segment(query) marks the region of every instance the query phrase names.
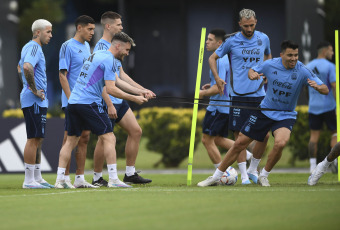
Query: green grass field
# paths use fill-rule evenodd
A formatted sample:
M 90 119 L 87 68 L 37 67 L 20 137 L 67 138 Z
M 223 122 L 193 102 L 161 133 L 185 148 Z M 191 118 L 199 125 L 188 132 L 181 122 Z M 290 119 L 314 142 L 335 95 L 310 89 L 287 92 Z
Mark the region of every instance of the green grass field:
M 193 186 L 186 187 L 186 174 L 164 175 L 156 174 L 142 175 L 153 180 L 153 184 L 145 186 L 136 186 L 130 189 L 110 189 L 106 188 L 94 189 L 59 190 L 55 189 L 43 190 L 22 190 L 23 174 L 11 175 L 0 175 L 0 223 L 1 229 L 140 229 L 339 229 L 340 223 L 340 185 L 337 181 L 337 175 L 328 173 L 322 178 L 317 186 L 310 187 L 306 185 L 308 174 L 273 174 L 269 177 L 272 187 L 264 188 L 257 185 L 243 186 L 238 183 L 234 186 L 222 186 L 203 188 L 196 187 L 197 182 L 206 178 L 208 175 L 193 175 Z M 44 178 L 54 184 L 56 174 L 44 174 Z M 91 175 L 86 175 L 87 180 L 91 181 Z

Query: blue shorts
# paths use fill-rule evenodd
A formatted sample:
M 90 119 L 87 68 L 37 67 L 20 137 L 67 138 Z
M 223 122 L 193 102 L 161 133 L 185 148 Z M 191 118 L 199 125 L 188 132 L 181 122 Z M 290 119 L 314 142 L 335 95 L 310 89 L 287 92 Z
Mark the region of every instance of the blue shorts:
M 32 106 L 28 107 L 22 108 L 25 120 L 26 126 L 27 139 L 36 138 L 44 138 L 45 136 L 46 120 L 47 108 L 38 106 L 35 102 Z
M 121 120 L 128 110 L 130 108 L 128 103 L 124 100 L 123 100 L 121 104 L 113 104 L 117 112 L 117 114 L 118 118 L 116 119 L 110 119 L 111 121 L 113 130 L 116 123 L 117 123 Z
M 336 131 L 337 127 L 336 126 L 336 115 L 335 110 L 333 110 L 328 112 L 327 112 L 317 115 L 309 113 L 309 126 L 311 130 L 321 130 L 322 128 L 323 122 L 325 122 L 329 130 L 334 131 Z
M 68 120 L 68 136 L 80 136 L 83 130 L 91 130 L 93 134 L 100 135 L 107 133 L 112 132 L 112 126 L 109 118 L 107 114 L 104 110 L 102 104 L 91 103 L 93 104 L 68 104 L 67 108 Z
M 64 130 L 67 131 L 68 131 L 68 127 L 70 122 L 69 120 L 68 111 L 67 107 L 63 107 L 62 110 L 63 110 L 65 115 Z M 90 129 L 85 123 L 85 127 L 84 130 L 90 130 Z
M 276 121 L 271 119 L 264 115 L 261 111 L 257 110 L 256 110 L 249 116 L 246 122 L 242 128 L 241 131 L 243 134 L 253 139 L 258 141 L 263 142 L 267 134 L 270 129 L 272 130 L 272 135 L 275 130 L 276 130 L 283 127 L 288 128 L 291 132 L 296 120 L 294 119 L 287 119 L 279 121 Z
M 242 128 L 245 123 L 248 119 L 250 115 L 254 110 L 248 109 L 235 108 L 231 107 L 230 110 L 229 126 L 230 130 L 235 131 L 241 131 Z M 232 102 L 233 107 L 234 106 L 245 106 L 257 108 L 264 97 L 243 97 L 233 96 L 231 101 L 243 101 L 241 102 Z M 257 103 L 246 103 L 248 102 L 259 102 Z
M 227 137 L 228 135 L 229 114 L 224 113 L 220 113 L 220 112 L 216 110 L 217 111 L 206 111 L 206 113 L 203 122 L 202 129 L 204 134 L 206 134 L 210 136 L 216 136 Z

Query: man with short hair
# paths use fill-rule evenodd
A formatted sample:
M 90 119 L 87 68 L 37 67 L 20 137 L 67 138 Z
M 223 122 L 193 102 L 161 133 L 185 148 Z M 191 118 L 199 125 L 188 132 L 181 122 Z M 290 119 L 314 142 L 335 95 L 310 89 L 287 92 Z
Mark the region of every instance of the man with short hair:
M 125 150 L 126 160 L 126 171 L 123 182 L 137 184 L 143 184 L 150 183 L 151 179 L 146 179 L 140 176 L 135 170 L 135 164 L 138 153 L 140 138 L 141 140 L 142 130 L 127 102 L 123 99 L 108 95 L 104 91 L 103 96 L 107 109 L 108 114 L 111 120 L 113 129 L 116 123 L 128 133 Z M 120 15 L 112 11 L 108 11 L 103 14 L 101 18 L 101 23 L 104 28 L 103 36 L 97 43 L 94 49 L 94 52 L 98 52 L 102 50 L 107 50 L 110 46 L 110 41 L 114 35 L 123 29 Z M 107 181 L 102 178 L 102 171 L 104 162 L 103 147 L 102 139 L 98 139 L 94 154 L 94 172 L 92 184 L 99 186 L 107 186 Z M 151 91 L 146 89 L 130 78 L 124 71 L 122 65 L 122 60 L 116 57 L 117 73 L 118 77 L 132 86 L 142 90 L 147 90 L 148 99 L 156 95 Z M 135 45 L 132 39 L 131 44 Z
M 268 60 L 261 64 L 251 68 L 248 73 L 249 80 L 259 80 L 264 77 L 268 83 L 267 94 L 259 106 L 262 110 L 254 110 L 248 118 L 241 130 L 239 137 L 235 143 L 225 156 L 221 164 L 216 170 L 214 175 L 197 184 L 202 187 L 214 185 L 218 183 L 224 172 L 237 158 L 241 151 L 245 149 L 253 140 L 263 141 L 271 128 L 274 139 L 274 145 L 269 155 L 265 166 L 262 170 L 258 178 L 258 184 L 266 187 L 270 186 L 268 179 L 269 173 L 281 157 L 282 151 L 289 139 L 294 124 L 296 120 L 297 112 L 294 112 L 301 89 L 304 85 L 308 85 L 322 94 L 328 94 L 328 87 L 314 74 L 300 62 L 298 60 L 298 45 L 291 41 L 282 41 L 281 48 L 280 58 Z
M 254 82 L 248 79 L 248 69 L 259 64 L 266 60 L 271 58 L 270 42 L 268 36 L 261 32 L 255 30 L 257 22 L 256 16 L 254 11 L 249 9 L 242 9 L 239 13 L 239 24 L 241 31 L 233 34 L 210 56 L 209 61 L 210 67 L 213 74 L 220 93 L 221 95 L 224 89 L 225 81 L 219 77 L 217 70 L 217 59 L 222 57 L 227 54 L 229 55 L 230 65 L 230 77 L 228 80 L 228 89 L 231 96 L 233 106 L 240 106 L 257 107 L 264 97 L 265 93 L 262 81 L 258 81 Z M 253 154 L 250 165 L 247 172 L 246 165 L 246 152 L 244 151 L 239 155 L 238 164 L 241 174 L 242 184 L 251 184 L 250 179 L 257 184 L 257 167 L 265 150 L 269 136 L 268 134 L 262 142 L 256 142 L 255 146 L 252 150 Z M 231 108 L 229 120 L 229 128 L 234 131 L 235 141 L 238 139 L 239 132 L 249 116 L 252 110 L 235 107 Z
M 22 76 L 23 87 L 20 96 L 21 107 L 23 111 L 26 126 L 27 140 L 24 151 L 25 179 L 22 187 L 26 189 L 52 188 L 55 187 L 44 180 L 41 175 L 40 158 L 42 142 L 45 136 L 46 117 L 48 105 L 47 92 L 47 82 L 45 57 L 42 48 L 43 45 L 47 45 L 52 37 L 52 24 L 48 21 L 44 19 L 37 19 L 32 25 L 33 39 L 22 48 L 20 61 L 18 65 L 20 68 Z
M 64 134 L 63 145 L 65 144 L 67 136 L 67 131 L 69 123 L 67 108 L 68 101 L 84 62 L 91 54 L 89 43 L 94 34 L 95 22 L 92 18 L 86 15 L 82 15 L 77 18 L 75 22 L 76 32 L 74 37 L 63 43 L 60 49 L 59 62 L 59 77 L 62 88 L 62 94 L 61 98 L 62 102 L 62 108 L 65 113 L 65 130 Z M 96 187 L 86 181 L 84 177 L 84 170 L 86 158 L 87 146 L 90 136 L 90 130 L 86 127 L 81 134 L 77 147 L 75 149 L 75 156 L 77 164 L 77 169 L 74 184 L 73 186 L 69 175 L 70 161 L 68 163 L 65 174 L 65 183 L 67 183 L 70 188 L 94 188 Z
M 104 111 L 102 103 L 102 92 L 104 91 L 113 96 L 133 101 L 139 104 L 147 102 L 146 91 L 138 89 L 129 85 L 122 81 L 117 76 L 117 68 L 115 64 L 115 58 L 122 59 L 130 53 L 132 39 L 124 33 L 118 33 L 113 37 L 110 48 L 106 51 L 93 53 L 85 62 L 80 72 L 73 90 L 69 99 L 67 108 L 69 117 L 68 134 L 66 141 L 60 152 L 59 165 L 57 174 L 57 178 L 55 188 L 69 188 L 65 181 L 65 173 L 67 162 L 69 161 L 72 149 L 78 144 L 80 134 L 87 126 L 94 134 L 98 135 L 99 140 L 103 143 L 103 151 L 106 159 L 109 176 L 109 181 L 106 187 L 132 187 L 119 180 L 117 173 L 116 155 L 115 146 L 115 137 L 112 131 L 112 125 L 109 119 L 108 114 Z M 125 93 L 124 91 L 129 92 L 133 94 Z M 120 90 L 117 86 L 125 90 Z
M 331 60 L 334 53 L 332 45 L 328 42 L 325 41 L 318 44 L 317 48 L 318 54 L 317 58 L 308 63 L 307 66 L 309 68 L 328 86 L 330 92 L 326 95 L 319 94 L 315 89 L 309 88 L 309 116 L 310 138 L 308 147 L 310 159 L 310 172 L 312 173 L 316 166 L 317 146 L 319 139 L 323 123 L 325 123 L 332 134 L 330 145 L 332 149 L 337 142 L 336 121 L 336 115 L 335 111 L 336 107 L 335 95 L 336 85 L 336 79 L 335 66 L 332 62 L 328 61 Z

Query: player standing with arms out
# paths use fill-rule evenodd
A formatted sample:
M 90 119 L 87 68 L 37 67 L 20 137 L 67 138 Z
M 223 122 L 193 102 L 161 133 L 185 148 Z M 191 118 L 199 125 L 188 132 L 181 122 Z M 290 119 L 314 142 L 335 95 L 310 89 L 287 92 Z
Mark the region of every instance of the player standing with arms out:
M 328 61 L 331 60 L 334 53 L 332 45 L 328 42 L 321 42 L 317 47 L 318 54 L 317 58 L 311 61 L 307 66 L 309 68 L 327 85 L 330 92 L 326 95 L 319 94 L 315 89 L 309 88 L 309 116 L 310 138 L 308 147 L 310 158 L 310 172 L 312 172 L 316 166 L 317 146 L 319 139 L 323 123 L 325 122 L 328 128 L 332 133 L 331 141 L 330 145 L 332 149 L 337 142 L 336 123 L 336 115 L 335 111 L 336 107 L 335 95 L 336 87 L 336 75 L 335 66 L 332 62 Z
M 62 108 L 65 113 L 65 130 L 64 134 L 63 145 L 65 144 L 67 136 L 68 122 L 68 118 L 67 107 L 68 101 L 84 62 L 91 54 L 89 43 L 94 34 L 95 22 L 92 18 L 86 15 L 82 15 L 77 18 L 75 22 L 76 31 L 75 36 L 62 44 L 59 56 L 59 77 L 62 88 L 62 94 L 61 98 L 62 102 Z M 93 188 L 94 186 L 87 182 L 84 177 L 84 171 L 88 141 L 90 137 L 90 130 L 86 127 L 81 134 L 77 147 L 75 149 L 75 156 L 77 164 L 76 176 L 75 177 L 74 186 L 72 185 L 69 174 L 70 164 L 71 159 L 68 163 L 65 174 L 65 183 L 67 183 L 70 188 Z
M 115 58 L 123 59 L 124 56 L 128 55 L 132 44 L 132 39 L 125 34 L 119 33 L 113 37 L 110 48 L 106 51 L 93 53 L 85 62 L 82 68 L 68 102 L 68 135 L 65 143 L 60 152 L 59 165 L 57 173 L 56 188 L 69 188 L 65 181 L 65 175 L 66 166 L 70 158 L 72 149 L 77 145 L 80 136 L 85 127 L 89 127 L 92 132 L 97 135 L 103 144 L 104 155 L 106 159 L 109 177 L 108 187 L 132 187 L 119 180 L 117 173 L 116 155 L 115 146 L 115 137 L 112 131 L 112 125 L 109 119 L 108 114 L 104 111 L 102 103 L 102 91 L 106 91 L 109 94 L 118 97 L 133 101 L 139 104 L 147 102 L 144 91 L 133 87 L 120 80 L 117 76 L 117 68 L 115 64 Z M 124 92 L 115 86 L 122 87 L 125 91 L 144 96 L 135 96 Z
M 241 151 L 245 149 L 253 140 L 263 141 L 271 128 L 274 139 L 274 144 L 273 148 L 269 154 L 266 164 L 259 175 L 258 182 L 261 186 L 270 186 L 268 179 L 269 173 L 281 157 L 282 151 L 289 139 L 291 131 L 296 120 L 297 112 L 294 112 L 301 89 L 304 85 L 308 85 L 316 90 L 320 93 L 325 95 L 329 93 L 328 87 L 314 74 L 298 60 L 298 45 L 290 41 L 282 41 L 281 48 L 280 58 L 265 61 L 265 62 L 250 69 L 248 75 L 249 79 L 254 80 L 262 80 L 264 75 L 268 82 L 267 94 L 260 105 L 260 108 L 269 109 L 277 109 L 274 111 L 258 110 L 254 110 L 248 118 L 241 131 L 239 137 L 225 156 L 221 164 L 216 170 L 214 175 L 197 184 L 202 187 L 209 186 L 217 184 L 224 172 L 237 158 Z
M 135 170 L 135 164 L 138 153 L 140 138 L 141 140 L 142 130 L 128 104 L 125 100 L 108 95 L 104 90 L 103 96 L 112 125 L 113 129 L 116 123 L 128 133 L 125 150 L 126 160 L 126 172 L 124 178 L 124 182 L 129 183 L 141 184 L 150 183 L 151 179 L 146 179 L 140 176 Z M 122 31 L 123 27 L 122 26 L 121 16 L 115 12 L 109 11 L 103 14 L 101 18 L 101 23 L 104 28 L 103 36 L 97 43 L 94 49 L 94 52 L 109 49 L 110 45 L 110 41 L 115 34 Z M 102 174 L 104 160 L 102 139 L 98 139 L 94 154 L 94 174 L 92 184 L 99 186 L 107 186 L 107 181 L 103 179 Z M 131 79 L 124 71 L 122 65 L 122 59 L 116 57 L 117 73 L 118 77 L 132 86 L 145 91 L 146 89 Z M 156 95 L 148 89 L 148 99 Z M 131 43 L 134 47 L 133 39 Z
M 23 88 L 20 95 L 21 107 L 23 111 L 26 126 L 27 140 L 24 151 L 25 175 L 25 179 L 22 187 L 28 189 L 47 188 L 51 188 L 55 187 L 48 183 L 42 178 L 41 173 L 40 161 L 41 147 L 45 134 L 47 107 L 48 109 L 47 88 L 46 63 L 44 54 L 42 49 L 42 45 L 47 45 L 52 37 L 52 24 L 48 21 L 44 19 L 37 19 L 32 25 L 33 39 L 22 48 L 19 65 L 22 75 Z
M 263 84 L 259 81 L 254 82 L 248 79 L 248 70 L 252 67 L 261 63 L 266 60 L 271 58 L 270 42 L 268 36 L 261 32 L 255 30 L 257 22 L 255 12 L 249 9 L 244 9 L 239 12 L 239 24 L 242 32 L 238 32 L 229 37 L 209 58 L 209 64 L 219 90 L 222 94 L 226 82 L 219 77 L 217 70 L 217 59 L 227 54 L 229 55 L 230 65 L 230 77 L 228 80 L 228 88 L 233 101 L 242 101 L 241 103 L 233 102 L 232 105 L 256 107 L 261 102 L 265 95 Z M 269 136 L 268 134 L 263 141 L 256 143 L 253 149 L 253 157 L 247 172 L 246 167 L 246 150 L 239 155 L 238 164 L 241 174 L 242 184 L 250 184 L 249 178 L 256 184 L 258 179 L 257 167 L 265 150 Z M 229 128 L 234 131 L 235 141 L 238 139 L 239 132 L 251 113 L 251 110 L 236 108 L 232 108 L 230 112 L 229 123 Z

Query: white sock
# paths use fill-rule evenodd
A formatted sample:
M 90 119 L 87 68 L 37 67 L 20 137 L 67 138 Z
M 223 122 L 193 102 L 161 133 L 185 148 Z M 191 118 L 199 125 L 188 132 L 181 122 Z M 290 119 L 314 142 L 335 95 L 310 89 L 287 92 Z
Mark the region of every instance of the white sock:
M 260 176 L 268 177 L 270 173 L 271 172 L 268 172 L 264 169 L 266 168 L 263 168 L 260 174 Z
M 69 175 L 65 175 L 64 177 L 65 181 L 71 181 L 70 176 Z
M 250 160 L 252 158 L 253 154 L 247 150 L 246 151 L 246 160 Z
M 310 158 L 310 172 L 311 172 L 315 169 L 316 165 L 316 158 Z
M 93 180 L 96 181 L 100 179 L 101 176 L 102 178 L 102 172 L 94 172 L 93 176 Z
M 257 159 L 253 157 L 251 158 L 251 162 L 247 171 L 248 172 L 253 174 L 257 173 L 257 168 L 261 160 L 262 159 Z
M 34 175 L 35 182 L 36 181 L 41 181 L 43 179 L 41 173 L 41 165 L 39 164 L 35 164 Z
M 249 179 L 246 168 L 246 162 L 240 162 L 242 163 L 238 163 L 238 166 L 241 173 L 241 178 L 242 182 L 249 180 Z
M 135 173 L 135 167 L 133 166 L 126 166 L 126 175 L 129 176 L 133 176 Z
M 66 168 L 62 168 L 58 167 L 57 174 L 57 180 L 65 180 L 65 174 Z
M 85 181 L 84 174 L 80 174 L 82 175 L 75 175 L 75 182 L 81 182 Z
M 107 164 L 107 167 L 109 175 L 109 179 L 116 180 L 114 179 L 118 179 L 117 170 L 117 164 Z
M 329 167 L 332 162 L 329 162 L 327 159 L 327 157 L 321 162 L 323 167 L 324 171 Z
M 220 179 L 222 176 L 224 172 L 220 170 L 217 168 L 215 171 L 214 175 L 213 173 L 213 178 L 218 179 Z
M 222 162 L 215 164 L 214 165 L 215 169 L 217 169 L 221 163 Z
M 28 184 L 34 181 L 34 171 L 35 165 L 25 163 L 25 178 L 24 183 L 27 184 Z

